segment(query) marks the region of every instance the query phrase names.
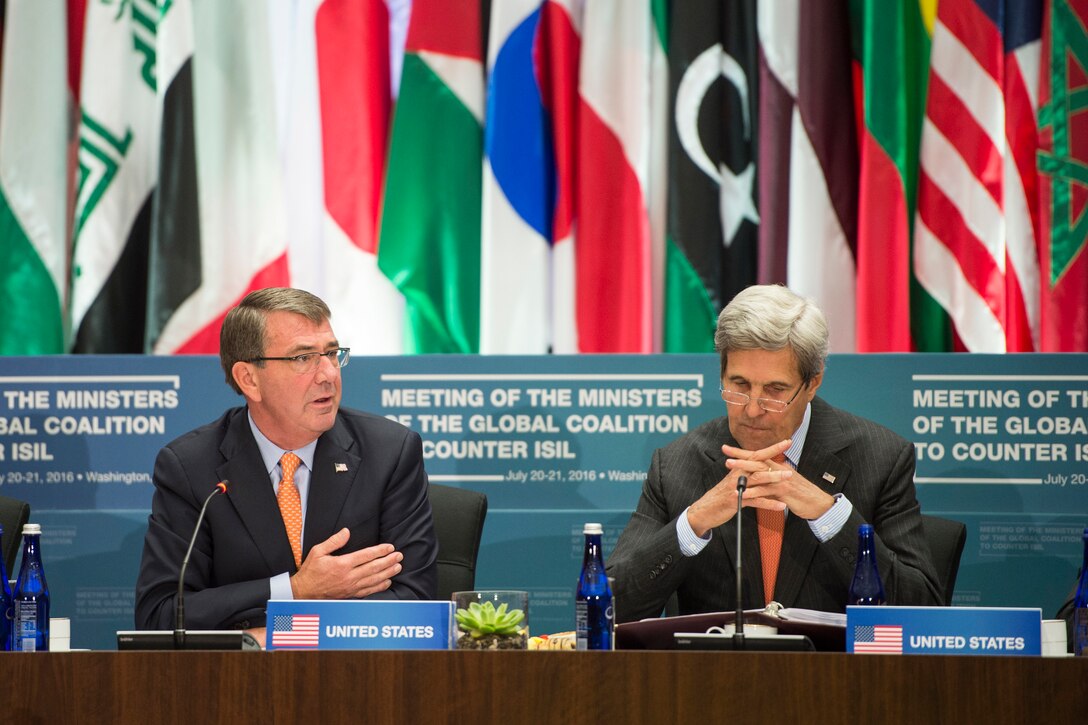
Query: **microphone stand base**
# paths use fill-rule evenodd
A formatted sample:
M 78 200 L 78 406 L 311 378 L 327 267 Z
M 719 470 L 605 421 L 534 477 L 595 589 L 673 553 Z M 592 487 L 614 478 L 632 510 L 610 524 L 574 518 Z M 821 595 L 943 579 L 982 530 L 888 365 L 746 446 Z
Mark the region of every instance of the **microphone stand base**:
M 241 630 L 190 630 L 182 632 L 182 637 L 177 637 L 178 632 L 171 630 L 151 631 L 117 631 L 117 647 L 119 651 L 154 650 L 261 650 L 260 645 L 252 636 Z
M 697 650 L 765 652 L 779 651 L 784 652 L 816 651 L 812 641 L 806 635 L 778 635 L 746 637 L 745 635 L 708 633 L 678 632 L 673 635 L 674 648 L 680 650 Z

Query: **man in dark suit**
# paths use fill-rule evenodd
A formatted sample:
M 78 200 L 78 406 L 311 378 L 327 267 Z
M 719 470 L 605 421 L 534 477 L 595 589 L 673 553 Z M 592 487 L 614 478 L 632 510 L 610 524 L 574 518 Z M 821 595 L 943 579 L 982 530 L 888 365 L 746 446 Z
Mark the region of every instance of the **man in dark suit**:
M 341 407 L 341 368 L 349 358 L 331 329 L 329 308 L 310 292 L 275 287 L 251 293 L 224 318 L 219 357 L 228 382 L 247 404 L 227 411 L 222 417 L 173 441 L 160 451 L 154 469 L 155 489 L 136 591 L 135 616 L 137 629 L 173 629 L 178 571 L 203 502 L 219 481 L 230 481 L 224 500 L 211 500 L 186 572 L 186 626 L 195 629 L 245 628 L 262 637 L 267 599 L 430 599 L 435 597 L 437 550 L 419 434 L 384 418 Z
M 889 604 L 939 605 L 938 584 L 925 540 L 913 483 L 915 456 L 913 445 L 886 428 L 836 409 L 817 397 L 828 351 L 828 333 L 825 318 L 817 306 L 779 285 L 752 286 L 738 294 L 719 316 L 714 345 L 720 356 L 722 394 L 728 416 L 708 422 L 654 453 L 640 501 L 608 561 L 608 574 L 616 579 L 617 614 L 621 622 L 659 615 L 672 593 L 677 593 L 680 614 L 732 610 L 735 605 L 737 479 L 745 475 L 748 486 L 743 498 L 743 600 L 745 608 L 761 607 L 773 600 L 785 606 L 844 612 L 855 563 L 858 524 L 873 524 L 879 564 Z

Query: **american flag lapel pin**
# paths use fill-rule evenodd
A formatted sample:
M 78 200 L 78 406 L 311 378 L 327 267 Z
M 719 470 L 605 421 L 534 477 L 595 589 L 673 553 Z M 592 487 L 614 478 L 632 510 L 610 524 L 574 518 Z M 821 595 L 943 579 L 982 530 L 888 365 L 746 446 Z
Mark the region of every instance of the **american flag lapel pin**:
M 825 472 L 822 477 L 825 480 L 832 484 L 835 482 L 836 478 L 834 475 L 828 472 Z
M 334 471 L 338 473 L 343 472 L 347 472 L 348 470 L 347 464 L 343 463 L 334 463 Z

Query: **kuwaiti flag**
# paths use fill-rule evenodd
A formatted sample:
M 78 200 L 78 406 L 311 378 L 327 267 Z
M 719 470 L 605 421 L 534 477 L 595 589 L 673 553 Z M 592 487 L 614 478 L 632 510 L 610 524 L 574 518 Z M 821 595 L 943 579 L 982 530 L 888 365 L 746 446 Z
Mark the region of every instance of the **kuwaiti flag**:
M 832 352 L 855 352 L 855 265 L 857 202 L 857 145 L 852 120 L 853 91 L 851 71 L 849 14 L 846 0 L 785 0 L 759 5 L 759 32 L 761 48 L 760 145 L 762 152 L 760 176 L 760 277 L 763 282 L 784 282 L 797 293 L 814 299 L 828 317 Z
M 197 186 L 196 149 L 193 109 L 193 24 L 191 0 L 173 0 L 163 11 L 158 26 L 157 41 L 158 96 L 160 107 L 160 174 L 153 200 L 151 238 L 148 269 L 147 325 L 145 343 L 148 351 L 166 352 L 159 344 L 159 338 L 179 306 L 200 287 L 202 273 L 200 215 Z
M 484 101 L 483 32 L 480 3 L 473 0 L 462 6 L 443 0 L 414 0 L 392 132 L 386 178 L 378 258 L 380 268 L 406 297 L 406 351 L 424 353 L 473 353 L 479 351 L 480 297 L 480 204 Z
M 67 286 L 66 184 L 68 103 L 66 16 L 64 0 L 40 0 L 8 3 L 3 29 L 2 92 L 0 99 L 0 310 L 0 354 L 38 354 L 63 352 L 66 344 L 63 312 Z
M 575 130 L 580 14 L 573 9 L 582 3 L 532 0 L 496 0 L 492 4 L 489 39 L 482 227 L 480 352 L 485 353 L 568 353 L 577 351 L 574 311 L 573 209 L 574 203 L 573 172 L 576 157 Z
M 199 254 L 188 253 L 187 260 L 199 260 L 199 269 L 186 272 L 200 284 L 175 309 L 163 326 L 153 349 L 157 352 L 205 353 L 218 351 L 218 332 L 226 312 L 251 290 L 287 284 L 287 229 L 284 216 L 271 75 L 270 25 L 264 3 L 236 2 L 196 2 L 192 7 L 194 50 L 192 60 L 194 133 L 196 154 L 197 194 L 200 221 Z M 164 177 L 172 172 L 163 168 Z
M 650 352 L 654 351 L 653 242 L 650 215 L 651 198 L 650 177 L 653 110 L 653 52 L 656 41 L 648 5 L 621 0 L 604 0 L 586 4 L 582 37 L 578 115 L 578 156 L 576 202 L 576 255 L 578 347 L 580 352 Z
M 135 353 L 144 351 L 145 309 L 152 197 L 158 170 L 159 110 L 156 94 L 156 29 L 159 12 L 154 0 L 135 0 L 119 8 L 96 2 L 87 7 L 79 133 L 78 186 L 75 209 L 71 307 L 74 351 L 88 353 Z

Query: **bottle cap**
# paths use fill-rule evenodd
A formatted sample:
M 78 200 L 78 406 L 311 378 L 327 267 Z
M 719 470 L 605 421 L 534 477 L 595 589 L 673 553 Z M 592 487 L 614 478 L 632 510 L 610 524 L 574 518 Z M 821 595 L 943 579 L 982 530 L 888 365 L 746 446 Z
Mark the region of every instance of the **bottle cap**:
M 41 535 L 41 528 L 40 524 L 34 523 L 28 523 L 23 526 L 22 533 L 24 535 Z
M 603 534 L 603 529 L 602 524 L 598 523 L 586 523 L 583 530 L 583 534 Z

